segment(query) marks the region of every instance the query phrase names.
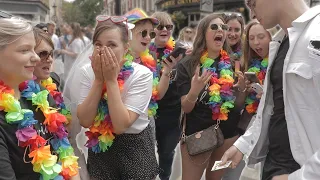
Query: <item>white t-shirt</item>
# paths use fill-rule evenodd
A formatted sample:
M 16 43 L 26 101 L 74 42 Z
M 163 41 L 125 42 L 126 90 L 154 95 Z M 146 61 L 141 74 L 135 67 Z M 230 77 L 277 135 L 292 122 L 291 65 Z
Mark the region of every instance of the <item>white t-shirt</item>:
M 55 50 L 60 49 L 61 49 L 61 46 L 59 38 L 56 34 L 53 34 L 51 38 L 52 42 L 53 40 L 54 48 Z
M 137 134 L 144 130 L 148 125 L 150 121 L 148 117 L 148 107 L 150 99 L 151 99 L 152 91 L 153 76 L 150 70 L 144 66 L 140 65 L 134 62 L 132 65 L 134 69 L 133 73 L 131 74 L 129 78 L 125 81 L 123 89 L 121 93 L 121 97 L 122 101 L 127 108 L 129 110 L 139 114 L 139 117 L 125 133 L 132 134 Z M 79 88 L 80 92 L 79 105 L 83 102 L 89 93 L 93 83 L 94 79 L 94 73 L 91 64 L 83 66 L 79 75 L 82 79 L 81 84 Z
M 75 38 L 72 43 L 66 47 L 66 50 L 73 52 L 77 54 L 79 54 L 83 51 L 85 47 L 84 42 L 79 38 Z M 73 65 L 73 64 L 77 58 L 78 57 L 73 57 L 66 54 L 64 56 L 64 72 L 65 80 L 68 76 L 68 74 Z
M 91 41 L 88 37 L 84 36 L 83 37 L 85 44 L 85 46 L 88 46 L 91 42 Z

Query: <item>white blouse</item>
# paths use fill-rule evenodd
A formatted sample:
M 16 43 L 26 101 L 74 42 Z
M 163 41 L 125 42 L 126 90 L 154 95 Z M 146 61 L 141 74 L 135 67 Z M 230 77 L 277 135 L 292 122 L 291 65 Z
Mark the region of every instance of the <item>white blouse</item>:
M 121 93 L 121 97 L 122 101 L 127 108 L 127 109 L 136 113 L 139 115 L 138 119 L 129 127 L 125 133 L 132 134 L 137 134 L 144 130 L 148 125 L 150 121 L 148 117 L 148 107 L 151 97 L 152 93 L 152 89 L 153 77 L 152 73 L 149 69 L 144 66 L 140 65 L 136 63 L 132 63 L 134 70 L 130 77 L 125 81 L 123 89 Z M 90 63 L 82 67 L 80 76 L 81 76 L 80 94 L 79 103 L 80 105 L 84 101 L 87 96 L 88 95 L 94 81 L 94 73 Z

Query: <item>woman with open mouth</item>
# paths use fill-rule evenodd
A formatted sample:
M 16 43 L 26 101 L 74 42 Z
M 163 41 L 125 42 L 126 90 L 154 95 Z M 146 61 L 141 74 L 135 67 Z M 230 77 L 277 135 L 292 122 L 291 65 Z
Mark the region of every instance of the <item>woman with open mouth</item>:
M 177 68 L 178 72 L 177 83 L 178 91 L 181 98 L 182 108 L 185 114 L 183 120 L 183 130 L 181 144 L 182 166 L 182 180 L 191 180 L 200 179 L 206 168 L 206 179 L 211 180 L 220 180 L 224 174 L 225 170 L 210 171 L 215 162 L 220 160 L 225 150 L 232 146 L 239 136 L 238 129 L 238 124 L 240 117 L 240 112 L 244 104 L 246 87 L 242 73 L 237 72 L 239 82 L 235 83 L 233 68 L 229 54 L 226 40 L 227 36 L 227 32 L 229 28 L 222 17 L 216 14 L 210 14 L 202 19 L 199 24 L 193 47 L 193 51 L 191 55 L 186 57 L 179 63 Z M 192 151 L 192 144 L 188 143 L 188 139 L 195 137 L 196 141 L 200 141 L 205 132 L 210 132 L 213 128 L 216 134 L 211 136 L 217 137 L 217 143 L 205 149 L 201 149 L 204 146 L 209 143 L 204 143 L 200 146 L 200 151 Z M 237 180 L 240 176 L 232 178 Z
M 263 85 L 268 64 L 269 44 L 271 40 L 271 36 L 270 32 L 263 28 L 263 27 L 258 21 L 253 21 L 247 25 L 246 32 L 244 47 L 244 53 L 242 58 L 243 64 L 243 68 L 245 72 L 255 72 L 260 84 Z M 258 94 L 251 89 L 251 85 L 249 85 L 247 89 L 248 91 L 248 97 L 245 102 L 246 108 L 242 115 L 239 125 L 242 131 L 244 132 L 252 118 L 252 116 L 256 114 L 256 111 L 258 107 L 260 100 L 259 94 Z
M 150 118 L 154 128 L 155 128 L 154 119 L 156 115 L 158 107 L 157 101 L 161 99 L 165 94 L 169 86 L 170 78 L 169 76 L 161 76 L 157 70 L 157 60 L 155 60 L 153 56 L 149 50 L 149 46 L 151 42 L 156 36 L 154 29 L 160 22 L 155 18 L 148 17 L 146 13 L 140 8 L 136 8 L 126 13 L 125 15 L 128 19 L 128 22 L 135 24 L 135 26 L 132 30 L 132 40 L 128 43 L 130 44 L 131 52 L 133 53 L 134 57 L 133 56 L 135 62 L 145 66 L 150 69 L 153 73 L 153 91 L 148 110 L 149 119 Z M 166 59 L 162 62 L 163 68 L 162 74 L 169 74 L 172 69 L 175 65 L 177 60 L 172 57 L 172 62 Z
M 49 91 L 41 86 L 33 80 L 35 70 L 40 59 L 35 50 L 37 45 L 32 27 L 28 22 L 14 18 L 12 19 L 0 19 L 0 65 L 0 132 L 0 179 L 79 179 L 77 157 L 73 155 L 73 149 L 70 144 L 68 138 L 68 134 L 65 128 L 66 119 L 65 116 L 56 111 L 56 104 L 53 98 L 49 95 Z
M 229 27 L 228 31 L 227 32 L 227 41 L 232 50 L 233 53 L 231 55 L 234 60 L 240 60 L 240 59 L 242 55 L 242 37 L 244 30 L 244 28 L 245 24 L 244 19 L 241 14 L 235 13 L 228 13 L 230 14 L 226 14 L 226 22 Z
M 179 61 L 182 58 L 183 54 L 181 54 L 175 58 L 168 56 L 175 50 L 175 41 L 172 36 L 174 26 L 170 15 L 165 12 L 157 12 L 150 16 L 159 20 L 159 24 L 154 30 L 156 34 L 154 41 L 151 44 L 149 48 L 151 52 L 156 53 L 155 58 L 157 61 L 157 70 L 160 75 L 161 81 L 163 81 L 163 84 L 167 83 L 169 84 L 167 90 L 165 85 L 161 88 L 165 88 L 159 92 L 166 94 L 160 94 L 160 96 L 163 96 L 161 100 L 158 100 L 158 108 L 157 115 L 155 120 L 156 126 L 156 136 L 159 159 L 159 165 L 162 170 L 159 176 L 161 180 L 166 180 L 170 178 L 173 159 L 174 157 L 175 151 L 174 151 L 179 141 L 181 132 L 179 123 L 181 110 L 180 98 L 177 91 L 176 82 L 176 77 L 178 72 L 176 70 L 175 63 Z M 166 65 L 174 67 L 167 68 Z M 168 61 L 172 61 L 174 63 L 169 63 Z

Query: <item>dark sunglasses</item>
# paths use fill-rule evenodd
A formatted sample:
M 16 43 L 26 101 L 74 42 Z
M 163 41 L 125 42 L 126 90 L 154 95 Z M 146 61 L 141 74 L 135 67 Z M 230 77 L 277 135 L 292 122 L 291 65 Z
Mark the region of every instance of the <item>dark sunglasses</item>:
M 211 30 L 218 30 L 220 26 L 220 28 L 224 31 L 227 31 L 229 29 L 228 25 L 224 24 L 219 24 L 221 25 L 217 24 L 211 24 L 210 26 Z
M 140 32 L 142 36 L 142 38 L 144 38 L 148 35 L 148 31 L 146 30 L 144 30 Z M 151 31 L 149 34 L 149 35 L 151 39 L 155 38 L 156 34 L 154 31 Z
M 163 30 L 164 28 L 165 26 L 168 31 L 169 31 L 173 29 L 173 25 L 158 25 L 157 28 L 159 30 Z
M 53 53 L 53 51 L 47 52 L 49 51 L 42 51 L 36 54 L 40 57 L 41 61 L 45 61 L 48 60 L 49 57 L 52 57 Z

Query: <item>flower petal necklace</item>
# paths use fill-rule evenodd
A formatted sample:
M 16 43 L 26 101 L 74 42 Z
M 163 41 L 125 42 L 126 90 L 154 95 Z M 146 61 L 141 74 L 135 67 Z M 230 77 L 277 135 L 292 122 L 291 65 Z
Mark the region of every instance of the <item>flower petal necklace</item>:
M 85 133 L 88 138 L 86 145 L 89 149 L 90 147 L 92 151 L 96 153 L 104 152 L 108 150 L 112 145 L 115 138 L 111 119 L 108 108 L 107 95 L 107 91 L 106 86 L 105 84 L 102 92 L 102 96 L 98 106 L 98 111 L 93 123 L 87 132 Z M 127 60 L 120 71 L 120 72 L 117 79 L 118 81 L 118 85 L 120 90 L 122 92 L 125 81 L 132 73 L 134 69 L 133 70 L 132 64 L 133 58 L 130 54 L 125 57 Z
M 71 120 L 71 115 L 70 110 L 67 109 L 64 103 L 63 97 L 61 92 L 57 91 L 57 86 L 53 81 L 51 77 L 50 77 L 46 80 L 44 80 L 39 83 L 48 90 L 50 94 L 54 99 L 56 103 L 60 113 L 66 116 L 67 120 L 66 124 L 69 124 Z
M 68 138 L 68 134 L 65 129 L 64 125 L 66 121 L 66 117 L 58 112 L 55 108 L 51 108 L 47 99 L 49 94 L 48 90 L 44 90 L 40 91 L 40 87 L 34 80 L 21 83 L 19 87 L 22 97 L 32 101 L 32 104 L 42 111 L 45 117 L 45 121 L 43 123 L 47 129 L 53 136 L 50 141 L 45 140 L 42 136 L 38 135 L 34 125 L 38 124 L 38 121 L 34 119 L 34 112 L 28 109 L 22 109 L 19 101 L 14 98 L 14 92 L 11 88 L 7 86 L 1 81 L 0 84 L 0 109 L 6 112 L 5 118 L 7 123 L 17 125 L 18 129 L 15 134 L 18 140 L 18 146 L 25 148 L 29 148 L 30 153 L 27 155 L 32 159 L 33 169 L 36 172 L 41 174 L 40 179 L 46 180 L 53 179 L 69 179 L 77 174 L 79 169 L 77 161 L 78 157 L 74 156 L 73 149 L 70 144 Z M 55 153 L 51 154 L 49 142 Z
M 156 114 L 158 107 L 157 100 L 159 99 L 158 97 L 159 91 L 158 93 L 157 87 L 159 83 L 159 79 L 157 69 L 157 63 L 154 59 L 152 55 L 149 53 L 149 49 L 146 49 L 145 51 L 140 54 L 140 59 L 142 63 L 145 67 L 149 68 L 152 73 L 153 73 L 153 81 L 152 92 L 152 96 L 149 104 L 148 111 L 148 116 L 150 117 L 154 117 Z
M 208 53 L 206 50 L 203 54 L 200 59 L 201 63 L 201 67 L 208 70 L 212 72 L 212 77 L 210 81 L 209 92 L 210 98 L 208 103 L 210 108 L 212 109 L 212 120 L 228 120 L 228 114 L 230 109 L 234 108 L 234 104 L 235 98 L 233 95 L 232 87 L 234 82 L 232 68 L 229 57 L 226 51 L 220 49 L 220 60 L 218 64 L 218 70 L 220 74 L 218 75 L 217 69 L 214 67 L 210 67 L 214 64 L 215 60 L 208 57 Z
M 268 58 L 264 58 L 263 60 L 259 59 L 256 59 L 252 60 L 252 62 L 248 70 L 248 72 L 255 72 L 260 82 L 262 85 L 265 78 L 265 77 L 268 65 Z M 256 97 L 257 95 L 257 93 L 253 91 L 248 94 L 248 95 L 245 102 L 246 104 L 246 109 L 249 114 L 253 114 L 256 113 L 260 100 L 260 99 Z

